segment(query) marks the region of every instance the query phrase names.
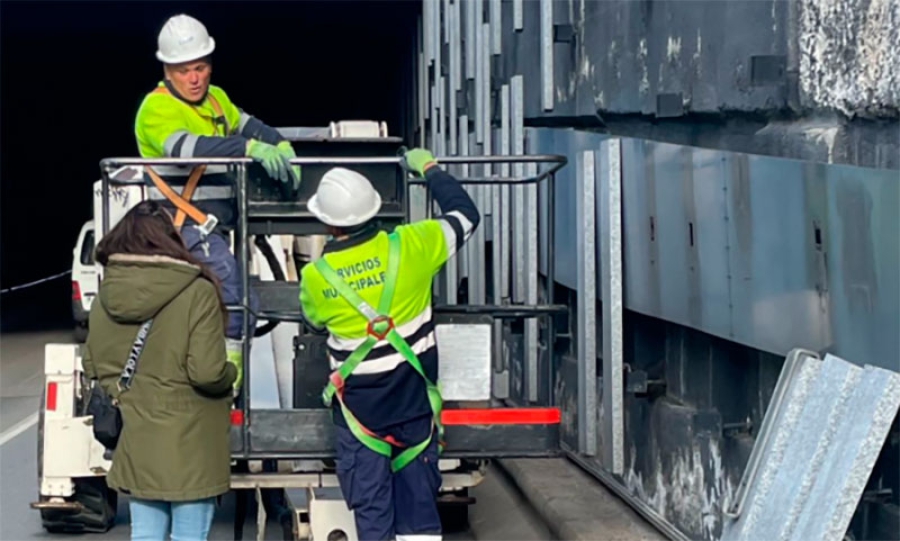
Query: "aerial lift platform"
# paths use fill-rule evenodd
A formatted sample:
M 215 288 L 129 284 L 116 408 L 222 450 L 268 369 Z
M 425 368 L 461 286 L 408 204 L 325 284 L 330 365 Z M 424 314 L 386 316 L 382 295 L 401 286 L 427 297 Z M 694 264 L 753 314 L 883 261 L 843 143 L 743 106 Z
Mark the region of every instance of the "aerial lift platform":
M 310 238 L 327 233 L 324 226 L 309 211 L 306 204 L 326 170 L 338 165 L 354 169 L 369 177 L 384 202 L 377 219 L 386 231 L 412 218 L 411 187 L 425 184 L 402 169 L 398 153 L 404 141 L 388 135 L 385 123 L 365 121 L 334 122 L 328 128 L 280 128 L 299 156 L 291 162 L 302 167 L 302 183 L 297 193 L 287 193 L 285 187 L 266 178 L 249 158 L 158 159 L 110 158 L 101 161 L 101 179 L 95 183 L 95 218 L 98 241 L 127 210 L 148 196 L 142 168 L 161 166 L 224 166 L 231 173 L 236 191 L 239 219 L 233 232 L 233 249 L 243 272 L 244 297 L 240 305 L 227 307 L 257 316 L 256 327 L 244 316 L 245 335 L 257 338 L 245 341 L 243 389 L 232 411 L 231 450 L 233 461 L 232 488 L 239 494 L 234 539 L 242 539 L 247 494 L 254 494 L 258 502 L 257 539 L 264 538 L 267 514 L 278 513 L 285 539 L 357 539 L 351 514 L 342 499 L 333 466 L 335 458 L 331 412 L 320 399 L 330 371 L 324 335 L 315 333 L 305 323 L 298 304 L 299 270 L 284 272 L 294 264 L 289 248 L 276 251 L 269 241 L 291 236 Z M 567 312 L 568 306 L 551 304 L 541 305 L 476 305 L 447 303 L 434 306 L 437 339 L 440 350 L 440 379 L 444 394 L 445 449 L 441 458 L 443 484 L 439 501 L 450 510 L 447 516 L 466 517 L 467 489 L 480 483 L 491 459 L 558 456 L 560 409 L 552 407 L 511 407 L 491 394 L 498 320 L 550 319 Z M 114 524 L 117 494 L 107 488 L 104 479 L 113 458 L 94 437 L 86 408 L 91 384 L 83 374 L 79 344 L 47 344 L 45 355 L 45 386 L 39 421 L 39 499 L 31 505 L 40 511 L 44 528 L 51 532 L 105 532 Z M 254 407 L 251 392 L 254 356 L 262 346 L 258 338 L 283 325 L 291 326 L 292 396 L 281 399 L 281 407 Z M 538 163 L 545 169 L 526 179 L 495 176 L 458 178 L 465 185 L 530 184 L 553 181 L 555 173 L 567 163 L 564 156 L 491 156 L 437 157 L 441 165 Z M 251 309 L 250 287 L 259 295 L 258 308 Z M 270 279 L 260 279 L 263 259 L 268 265 Z M 432 203 L 426 195 L 424 214 L 431 215 Z

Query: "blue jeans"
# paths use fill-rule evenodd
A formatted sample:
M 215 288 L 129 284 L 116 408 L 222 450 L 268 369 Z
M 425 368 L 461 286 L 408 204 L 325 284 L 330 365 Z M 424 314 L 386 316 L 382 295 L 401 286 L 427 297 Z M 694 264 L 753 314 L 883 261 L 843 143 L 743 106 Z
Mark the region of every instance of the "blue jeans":
M 131 518 L 131 541 L 165 541 L 171 531 L 171 541 L 205 541 L 209 533 L 215 512 L 216 497 L 196 501 L 172 502 L 136 499 L 132 497 L 129 501 Z
M 364 446 L 347 428 L 336 426 L 337 475 L 340 488 L 349 509 L 353 510 L 358 540 L 363 541 L 385 541 L 409 537 L 427 541 L 441 540 L 441 525 L 437 501 L 442 482 L 436 434 L 427 448 L 413 461 L 396 473 L 392 473 L 388 459 Z M 431 428 L 431 417 L 425 417 L 409 421 L 386 431 L 401 441 L 414 444 L 424 440 Z

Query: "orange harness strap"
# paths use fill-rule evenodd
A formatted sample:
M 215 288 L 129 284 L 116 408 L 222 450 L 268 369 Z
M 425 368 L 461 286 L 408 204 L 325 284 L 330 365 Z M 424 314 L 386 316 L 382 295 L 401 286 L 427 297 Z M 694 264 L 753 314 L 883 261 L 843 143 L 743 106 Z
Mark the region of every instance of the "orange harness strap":
M 147 171 L 157 188 L 176 206 L 177 210 L 174 220 L 175 227 L 180 229 L 188 214 L 201 226 L 207 223 L 209 216 L 201 211 L 189 202 L 206 168 L 206 164 L 196 166 L 192 171 L 183 192 L 180 196 L 150 167 L 146 166 Z M 215 121 L 220 119 L 224 122 L 226 134 L 228 130 L 228 122 L 220 105 L 213 95 L 208 93 L 207 96 L 218 117 L 214 121 L 213 129 L 215 133 Z M 152 93 L 172 94 L 166 86 L 158 86 Z M 195 111 L 197 107 L 191 106 Z
M 155 185 L 163 194 L 168 199 L 175 205 L 178 210 L 175 220 L 176 227 L 181 227 L 184 221 L 184 214 L 188 215 L 200 225 L 204 224 L 209 220 L 209 216 L 201 211 L 176 192 L 154 171 L 148 166 L 146 170 Z M 195 168 L 192 172 L 184 191 L 186 195 L 190 196 L 203 173 L 206 167 L 204 164 Z

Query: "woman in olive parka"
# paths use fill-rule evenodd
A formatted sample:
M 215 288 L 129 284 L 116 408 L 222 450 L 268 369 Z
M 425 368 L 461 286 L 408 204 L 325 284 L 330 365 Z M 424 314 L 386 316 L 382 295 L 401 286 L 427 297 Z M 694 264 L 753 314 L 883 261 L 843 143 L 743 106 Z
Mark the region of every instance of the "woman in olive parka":
M 218 497 L 230 488 L 230 456 L 229 437 L 232 394 L 238 371 L 226 358 L 224 327 L 226 314 L 216 277 L 193 257 L 185 247 L 169 213 L 157 202 L 145 201 L 133 208 L 99 243 L 96 252 L 97 261 L 105 268 L 97 299 L 92 303 L 83 365 L 88 376 L 97 379 L 109 396 L 118 396 L 116 385 L 141 324 L 153 318 L 130 388 L 118 398 L 124 424 L 107 479 L 109 487 L 129 497 L 133 537 L 166 539 L 171 525 L 173 538 L 207 539 Z

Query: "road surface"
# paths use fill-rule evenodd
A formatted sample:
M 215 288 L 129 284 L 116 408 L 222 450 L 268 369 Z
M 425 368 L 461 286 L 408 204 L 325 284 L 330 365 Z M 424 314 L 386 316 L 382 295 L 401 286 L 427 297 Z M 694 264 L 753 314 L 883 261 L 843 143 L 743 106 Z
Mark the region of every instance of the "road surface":
M 37 416 L 42 388 L 44 344 L 57 342 L 68 343 L 73 339 L 70 330 L 52 332 L 8 334 L 0 335 L 0 480 L 0 540 L 68 539 L 72 536 L 47 534 L 42 528 L 38 511 L 30 509 L 29 504 L 37 498 Z M 470 508 L 471 531 L 444 536 L 447 541 L 486 539 L 494 541 L 536 541 L 550 538 L 549 533 L 533 516 L 533 512 L 498 475 L 488 475 L 484 483 L 470 493 L 479 501 Z M 120 496 L 117 524 L 109 533 L 77 536 L 80 541 L 109 540 L 128 540 L 129 536 L 127 499 Z M 210 540 L 226 540 L 232 538 L 233 512 L 233 497 L 229 495 L 218 512 Z M 245 523 L 245 539 L 255 539 L 255 510 Z M 280 531 L 271 521 L 267 531 L 267 539 L 277 539 Z

